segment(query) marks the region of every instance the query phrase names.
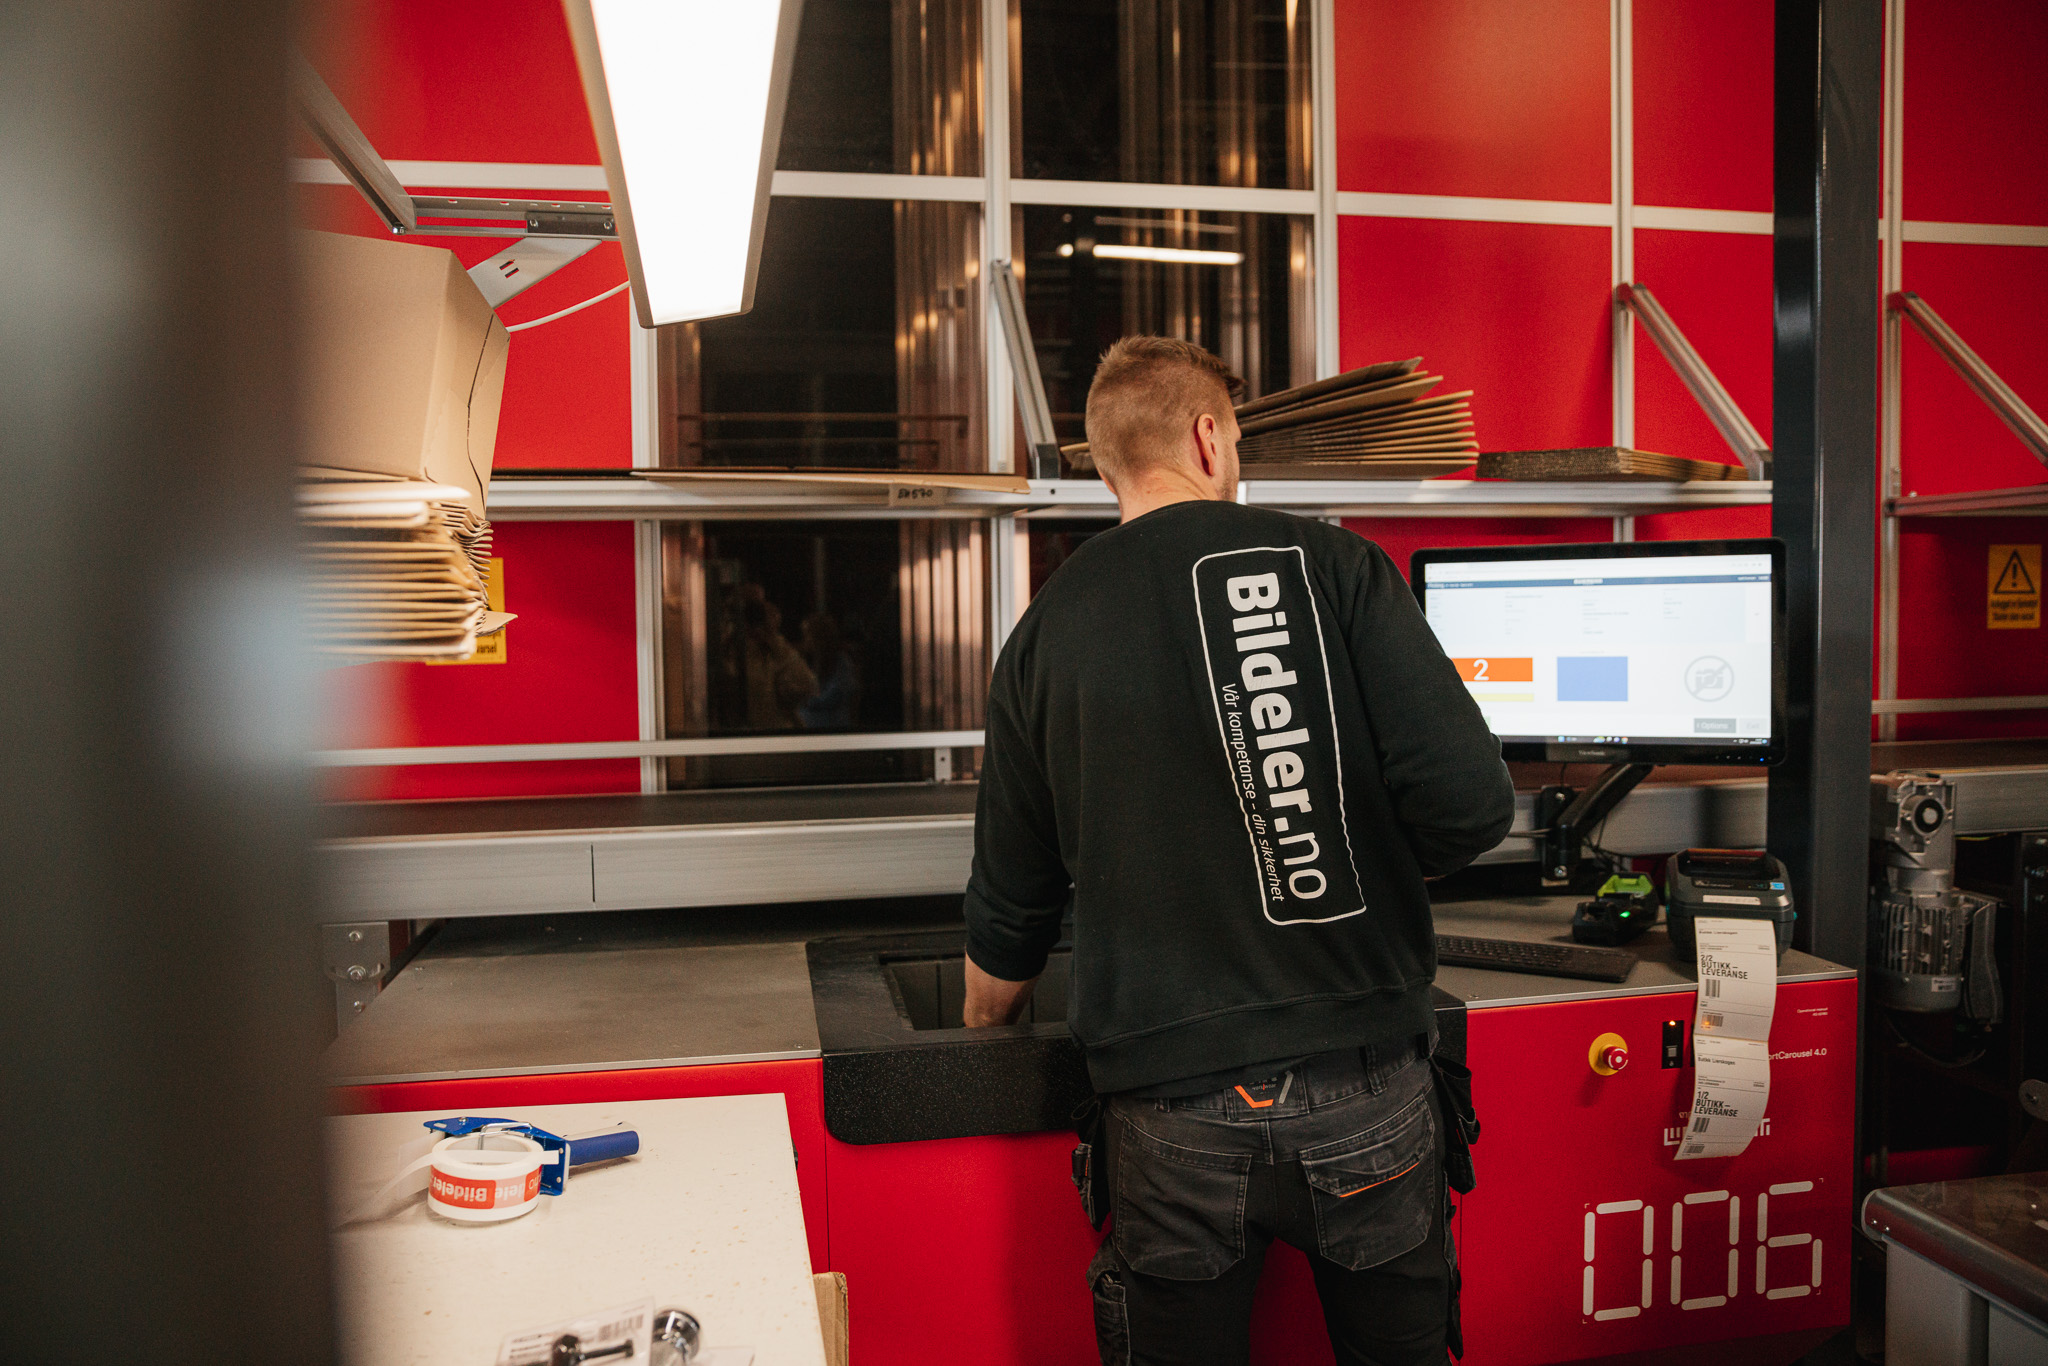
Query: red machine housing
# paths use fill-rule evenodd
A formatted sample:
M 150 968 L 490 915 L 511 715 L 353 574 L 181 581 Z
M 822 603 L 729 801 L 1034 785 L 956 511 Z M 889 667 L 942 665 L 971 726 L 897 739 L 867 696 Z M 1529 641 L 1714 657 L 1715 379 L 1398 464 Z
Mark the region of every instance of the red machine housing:
M 1692 991 L 1494 1007 L 1468 1012 L 1468 1045 L 1484 1132 L 1476 1153 L 1481 1182 L 1456 1219 L 1464 1281 L 1465 1366 L 1531 1366 L 1694 1348 L 1699 1358 L 1763 1366 L 1790 1361 L 1848 1319 L 1849 1239 L 1852 1223 L 1856 981 L 1849 977 L 1781 986 L 1772 1039 L 1773 1087 L 1769 1118 L 1747 1152 L 1731 1160 L 1673 1160 L 1691 1097 L 1691 1066 L 1659 1067 L 1665 1023 L 1692 1015 Z M 848 1273 L 853 1358 L 865 1366 L 934 1366 L 968 1359 L 990 1366 L 1087 1366 L 1097 1360 L 1084 1269 L 1095 1244 L 1066 1175 L 1071 1135 L 1056 1133 L 875 1145 L 846 1145 L 825 1132 L 817 1060 L 368 1085 L 335 1093 L 341 1112 L 513 1110 L 522 1105 L 772 1092 L 786 1095 L 814 1266 Z M 1260 1366 L 1317 1366 L 1332 1361 L 1305 1259 L 1291 1247 L 1273 1247 L 1255 1312 L 1254 1361 Z M 1593 1041 L 1609 1032 L 1623 1037 L 1631 1065 L 1605 1076 L 1592 1068 Z

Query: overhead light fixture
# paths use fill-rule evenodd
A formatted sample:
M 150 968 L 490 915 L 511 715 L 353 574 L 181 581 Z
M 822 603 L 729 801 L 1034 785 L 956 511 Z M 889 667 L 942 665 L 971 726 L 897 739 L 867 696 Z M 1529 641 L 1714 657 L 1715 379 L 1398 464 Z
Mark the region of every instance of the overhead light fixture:
M 564 0 L 564 8 L 596 134 L 640 325 L 650 327 L 744 313 L 752 304 L 802 0 Z
M 1233 266 L 1241 264 L 1244 258 L 1242 252 L 1105 243 L 1095 245 L 1092 254 L 1102 258 L 1178 264 L 1208 264 Z
M 1127 227 L 1170 232 L 1188 232 L 1235 236 L 1239 230 L 1233 225 L 1203 223 L 1198 221 L 1168 218 L 1146 218 L 1098 214 L 1092 219 L 1097 225 Z

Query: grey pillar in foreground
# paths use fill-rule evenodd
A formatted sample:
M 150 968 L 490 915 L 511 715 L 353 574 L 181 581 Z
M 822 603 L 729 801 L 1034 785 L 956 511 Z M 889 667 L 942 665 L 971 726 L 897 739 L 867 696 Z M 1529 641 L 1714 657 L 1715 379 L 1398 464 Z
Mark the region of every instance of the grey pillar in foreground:
M 0 5 L 0 726 L 0 1128 L 8 1152 L 0 1212 L 0 1357 L 19 1362 L 316 1363 L 333 1357 L 317 1124 L 321 978 L 308 922 L 307 678 L 294 639 L 285 159 L 287 7 L 273 0 L 65 0 Z
M 1787 670 L 1789 753 L 1769 777 L 1769 845 L 1790 867 L 1800 915 L 1796 942 L 1818 955 L 1859 968 L 1864 963 L 1879 325 L 1879 197 L 1883 5 L 1877 0 L 1779 0 L 1776 8 L 1774 273 L 1775 293 L 1773 534 L 1786 542 L 1790 656 Z

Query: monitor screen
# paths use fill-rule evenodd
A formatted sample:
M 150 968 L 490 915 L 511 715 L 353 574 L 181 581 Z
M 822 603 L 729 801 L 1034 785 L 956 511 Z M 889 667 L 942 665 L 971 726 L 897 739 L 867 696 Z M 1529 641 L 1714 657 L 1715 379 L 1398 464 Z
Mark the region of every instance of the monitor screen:
M 1780 756 L 1783 742 L 1782 689 L 1783 550 L 1775 540 L 1658 542 L 1424 550 L 1413 555 L 1410 578 L 1429 623 L 1511 759 L 1771 764 Z

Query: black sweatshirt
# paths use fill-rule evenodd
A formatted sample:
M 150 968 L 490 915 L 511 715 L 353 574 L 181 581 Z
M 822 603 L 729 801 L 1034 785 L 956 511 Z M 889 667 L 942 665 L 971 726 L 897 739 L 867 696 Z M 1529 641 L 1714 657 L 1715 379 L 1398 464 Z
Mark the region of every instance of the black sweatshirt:
M 972 874 L 965 901 L 969 956 L 991 976 L 1017 982 L 1040 975 L 1071 901 L 1074 950 L 1069 1015 L 1098 1091 L 1107 1093 L 1428 1033 L 1435 950 L 1426 878 L 1455 870 L 1500 841 L 1512 824 L 1513 792 L 1497 743 L 1391 560 L 1376 546 L 1338 527 L 1223 501 L 1173 503 L 1090 539 L 1050 578 L 1006 644 L 992 675 Z

